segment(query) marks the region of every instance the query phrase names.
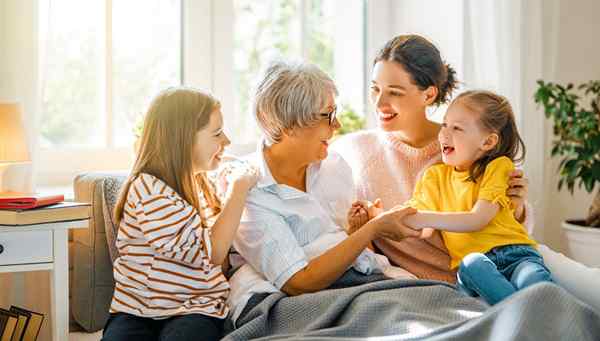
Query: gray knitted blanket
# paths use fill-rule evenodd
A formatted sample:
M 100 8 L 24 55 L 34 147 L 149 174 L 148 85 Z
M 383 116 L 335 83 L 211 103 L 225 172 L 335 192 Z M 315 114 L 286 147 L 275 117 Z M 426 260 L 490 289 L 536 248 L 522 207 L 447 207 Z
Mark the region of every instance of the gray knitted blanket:
M 225 336 L 224 340 L 346 340 L 365 340 L 369 337 L 384 337 L 376 340 L 600 340 L 600 315 L 589 307 L 554 284 L 538 284 L 517 293 L 496 306 L 490 307 L 479 300 L 462 295 L 451 286 L 441 282 L 417 280 L 381 280 L 372 277 L 360 276 L 350 270 L 332 288 L 312 294 L 288 297 L 281 293 L 254 295 L 239 318 L 235 329 Z

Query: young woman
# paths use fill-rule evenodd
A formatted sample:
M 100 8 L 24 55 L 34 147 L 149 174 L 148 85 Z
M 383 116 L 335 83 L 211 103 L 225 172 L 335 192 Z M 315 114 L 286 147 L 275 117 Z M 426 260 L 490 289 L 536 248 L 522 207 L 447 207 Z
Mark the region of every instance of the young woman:
M 447 102 L 457 84 L 455 73 L 451 66 L 443 62 L 438 49 L 429 41 L 419 35 L 400 35 L 387 42 L 374 58 L 371 82 L 371 102 L 375 105 L 378 124 L 377 129 L 346 135 L 331 146 L 333 150 L 339 152 L 352 168 L 358 199 L 373 201 L 380 198 L 385 210 L 410 200 L 417 181 L 426 168 L 441 161 L 442 152 L 437 139 L 441 126 L 428 120 L 426 114 L 427 109 Z M 450 269 L 450 257 L 439 235 L 436 231 L 430 239 L 407 238 L 397 241 L 386 239 L 374 240 L 375 247 L 397 265 L 406 269 L 421 278 L 437 279 L 452 282 L 456 281 L 456 273 Z M 600 297 L 591 283 L 600 282 L 600 269 L 588 268 L 553 251 L 544 245 L 540 245 L 539 250 L 556 281 L 576 296 L 600 310 Z M 519 169 L 509 174 L 507 195 L 515 209 L 513 217 L 531 232 L 533 224 L 532 213 L 525 205 L 528 183 Z M 572 280 L 585 277 L 584 281 Z

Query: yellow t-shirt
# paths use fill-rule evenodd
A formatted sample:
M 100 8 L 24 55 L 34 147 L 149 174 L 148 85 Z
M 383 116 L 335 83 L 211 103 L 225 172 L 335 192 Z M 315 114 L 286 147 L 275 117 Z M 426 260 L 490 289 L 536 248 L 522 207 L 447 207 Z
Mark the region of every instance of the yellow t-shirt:
M 514 218 L 514 210 L 511 206 L 511 202 L 506 193 L 508 186 L 509 173 L 514 169 L 514 163 L 508 158 L 504 156 L 495 159 L 488 164 L 483 175 L 477 183 L 467 180 L 469 176 L 469 171 L 461 172 L 457 171 L 451 166 L 443 164 L 437 164 L 428 168 L 416 185 L 413 197 L 407 204 L 419 210 L 446 212 L 469 212 L 480 199 L 499 204 L 500 210 L 488 225 L 480 231 L 462 233 L 441 231 L 446 246 L 451 257 L 451 268 L 456 268 L 467 254 L 474 252 L 484 253 L 498 246 L 514 244 L 526 244 L 536 246 L 536 242 L 528 236 L 527 230 Z

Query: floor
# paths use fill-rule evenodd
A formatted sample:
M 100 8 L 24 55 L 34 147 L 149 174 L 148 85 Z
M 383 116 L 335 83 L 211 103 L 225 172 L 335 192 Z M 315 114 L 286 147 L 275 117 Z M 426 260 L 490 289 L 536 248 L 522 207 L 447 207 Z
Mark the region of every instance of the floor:
M 99 331 L 95 333 L 74 332 L 69 333 L 69 341 L 98 341 L 100 340 L 102 335 L 102 331 Z

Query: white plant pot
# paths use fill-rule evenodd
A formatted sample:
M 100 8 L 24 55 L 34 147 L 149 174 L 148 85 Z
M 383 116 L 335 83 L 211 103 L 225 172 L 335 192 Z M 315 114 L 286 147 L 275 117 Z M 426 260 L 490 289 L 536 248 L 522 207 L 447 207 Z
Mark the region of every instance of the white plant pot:
M 569 221 L 563 221 L 562 226 L 567 243 L 568 253 L 571 258 L 588 266 L 600 268 L 600 228 L 596 228 L 586 227 L 574 224 Z

